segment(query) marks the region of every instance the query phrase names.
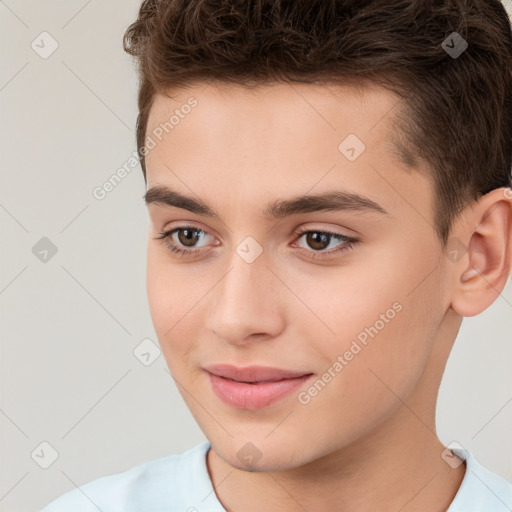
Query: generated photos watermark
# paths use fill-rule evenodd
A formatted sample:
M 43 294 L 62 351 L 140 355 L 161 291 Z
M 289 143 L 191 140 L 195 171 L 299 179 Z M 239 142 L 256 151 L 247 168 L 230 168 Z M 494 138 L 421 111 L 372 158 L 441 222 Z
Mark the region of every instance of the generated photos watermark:
M 179 108 L 175 109 L 173 114 L 170 116 L 168 121 L 161 123 L 152 130 L 151 134 L 146 136 L 145 143 L 140 149 L 140 153 L 144 158 L 162 140 L 164 133 L 168 134 L 187 116 L 198 103 L 197 99 L 192 96 L 183 104 Z M 125 163 L 120 167 L 102 184 L 93 188 L 92 193 L 94 198 L 101 201 L 121 183 L 140 163 L 139 152 L 135 149 Z
M 350 348 L 343 353 L 343 355 L 338 355 L 336 359 L 330 367 L 305 391 L 301 391 L 297 396 L 298 400 L 301 404 L 306 405 L 325 388 L 328 383 L 332 381 L 354 358 L 358 354 L 367 346 L 369 341 L 373 339 L 395 318 L 396 314 L 402 311 L 403 307 L 401 303 L 397 301 L 393 303 L 392 307 L 387 309 L 385 313 L 381 313 L 378 320 L 376 320 L 372 326 L 368 327 L 361 331 L 351 343 Z

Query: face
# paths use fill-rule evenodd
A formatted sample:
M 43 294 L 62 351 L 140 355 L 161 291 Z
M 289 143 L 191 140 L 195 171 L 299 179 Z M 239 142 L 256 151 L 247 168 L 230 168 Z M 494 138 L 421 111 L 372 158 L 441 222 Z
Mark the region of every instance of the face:
M 445 266 L 433 227 L 432 188 L 425 174 L 409 169 L 392 150 L 390 121 L 398 98 L 378 86 L 359 90 L 349 86 L 273 85 L 251 90 L 240 86 L 201 84 L 173 93 L 172 98 L 156 97 L 145 134 L 153 139 L 146 160 L 150 225 L 147 260 L 147 291 L 152 318 L 167 364 L 187 405 L 216 452 L 233 467 L 275 471 L 299 466 L 351 445 L 386 422 L 400 406 L 395 394 L 405 399 L 415 391 L 450 302 L 442 285 Z M 214 365 L 232 365 L 242 372 L 212 376 L 223 371 Z M 246 371 L 255 366 L 286 370 L 292 373 Z M 207 205 L 200 208 L 180 199 L 177 193 Z M 296 200 L 302 196 L 321 196 L 332 203 L 328 209 L 321 199 Z

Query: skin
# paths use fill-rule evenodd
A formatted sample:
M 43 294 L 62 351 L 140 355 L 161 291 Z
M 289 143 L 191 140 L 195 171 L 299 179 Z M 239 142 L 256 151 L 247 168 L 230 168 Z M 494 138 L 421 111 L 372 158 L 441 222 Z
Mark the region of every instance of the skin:
M 217 220 L 158 203 L 149 204 L 150 227 L 147 258 L 147 291 L 152 318 L 167 364 L 185 401 L 212 446 L 207 455 L 207 467 L 218 498 L 228 511 L 324 511 L 445 511 L 453 499 L 465 474 L 465 464 L 453 469 L 440 457 L 444 449 L 435 432 L 435 404 L 442 374 L 463 317 L 477 315 L 493 303 L 506 284 L 511 270 L 512 195 L 503 188 L 491 192 L 467 206 L 450 233 L 468 250 L 456 261 L 447 257 L 433 228 L 433 193 L 426 164 L 414 171 L 396 156 L 390 144 L 391 118 L 398 98 L 376 86 L 365 87 L 276 84 L 252 90 L 240 86 L 197 83 L 168 97 L 156 96 L 147 125 L 147 135 L 193 95 L 199 104 L 146 155 L 147 189 L 162 184 L 208 203 L 221 217 Z M 315 373 L 318 378 L 347 350 L 360 332 L 372 325 L 397 301 L 403 308 L 308 404 L 299 403 L 296 391 L 268 407 L 254 411 L 231 408 L 214 395 L 204 366 L 218 362 L 244 366 L 255 364 Z M 277 220 L 264 219 L 263 210 L 271 201 L 335 189 L 355 191 L 379 203 L 389 214 L 350 211 L 305 213 Z M 315 260 L 308 258 L 316 249 L 292 233 L 299 227 L 332 231 L 360 239 L 352 249 Z M 157 237 L 164 229 L 191 225 L 206 232 L 186 247 L 176 233 L 171 240 L 181 248 L 210 247 L 203 256 L 177 257 Z M 352 163 L 338 150 L 339 143 L 352 132 L 367 146 L 364 152 Z M 248 264 L 235 250 L 248 235 L 255 238 L 264 252 Z M 249 441 L 262 453 L 250 466 L 236 456 Z M 344 242 L 334 239 L 324 244 L 323 254 L 339 248 Z

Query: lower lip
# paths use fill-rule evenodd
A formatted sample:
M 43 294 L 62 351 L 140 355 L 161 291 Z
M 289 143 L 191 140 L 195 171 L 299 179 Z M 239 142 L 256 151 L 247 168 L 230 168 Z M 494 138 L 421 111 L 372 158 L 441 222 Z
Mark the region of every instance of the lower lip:
M 252 384 L 235 381 L 215 375 L 210 373 L 209 375 L 213 390 L 222 401 L 231 406 L 239 409 L 256 410 L 269 405 L 295 390 L 307 381 L 313 375 L 311 374 L 300 377 L 270 382 L 264 382 Z

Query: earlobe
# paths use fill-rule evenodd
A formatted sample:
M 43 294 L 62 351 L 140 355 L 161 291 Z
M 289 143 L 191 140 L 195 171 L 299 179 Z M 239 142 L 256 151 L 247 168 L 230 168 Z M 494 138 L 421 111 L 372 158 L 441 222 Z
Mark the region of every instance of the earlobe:
M 462 316 L 468 317 L 477 315 L 489 307 L 496 299 L 506 285 L 511 272 L 512 252 L 512 199 L 504 187 L 492 191 L 480 198 L 476 207 L 468 211 L 467 231 L 472 226 L 472 232 L 459 231 L 458 237 L 467 240 L 467 254 L 458 262 L 454 270 L 455 286 L 451 307 Z

